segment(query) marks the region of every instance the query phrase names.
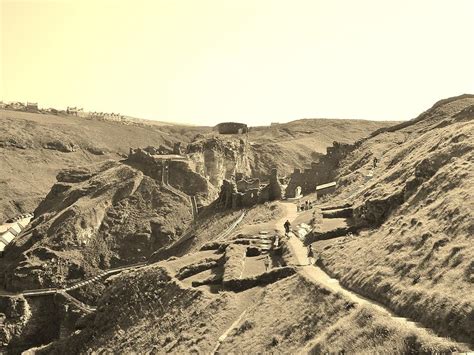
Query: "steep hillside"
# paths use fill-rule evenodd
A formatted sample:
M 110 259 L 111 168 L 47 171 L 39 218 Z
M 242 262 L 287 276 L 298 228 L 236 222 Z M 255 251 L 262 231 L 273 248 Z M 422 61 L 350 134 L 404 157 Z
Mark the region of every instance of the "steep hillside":
M 398 122 L 356 120 L 338 119 L 303 119 L 286 123 L 273 125 L 269 127 L 253 127 L 248 135 L 251 148 L 251 168 L 255 176 L 260 177 L 267 175 L 272 168 L 276 167 L 281 175 L 288 175 L 296 168 L 307 168 L 322 154 L 326 154 L 326 148 L 336 141 L 343 143 L 351 143 L 368 136 L 370 132 L 383 128 L 390 127 Z
M 355 304 L 345 296 L 311 280 L 297 270 L 297 265 L 284 244 L 281 254 L 272 254 L 269 268 L 262 267 L 265 255 L 259 255 L 256 231 L 274 226 L 276 220 L 266 221 L 273 216 L 273 210 L 259 206 L 248 212 L 253 220 L 259 214 L 261 221 L 250 228 L 246 226 L 224 239 L 208 239 L 210 243 L 195 252 L 150 265 L 112 277 L 98 304 L 97 311 L 82 319 L 74 333 L 36 351 L 49 354 L 97 352 L 119 352 L 226 353 L 237 352 L 250 353 L 341 352 L 347 351 L 364 353 L 389 349 L 395 353 L 448 352 L 466 349 L 463 345 L 440 339 L 423 329 L 404 328 L 392 318 L 376 310 Z
M 99 270 L 146 260 L 153 252 L 167 245 L 180 236 L 192 220 L 190 200 L 180 194 L 176 194 L 139 170 L 115 161 L 109 161 L 97 166 L 72 169 L 60 172 L 57 177 L 58 181 L 35 211 L 35 218 L 30 227 L 17 238 L 6 248 L 4 258 L 1 258 L 2 280 L 7 289 L 16 290 L 56 286 L 97 274 Z
M 167 125 L 162 126 L 139 124 L 124 125 L 117 122 L 94 120 L 78 117 L 0 110 L 0 221 L 27 212 L 32 212 L 48 192 L 55 181 L 55 177 L 59 170 L 112 159 L 118 160 L 128 153 L 130 147 L 158 146 L 162 144 L 172 148 L 174 142 L 180 141 L 188 142 L 198 133 L 207 132 L 208 128 L 202 127 Z
M 465 95 L 441 101 L 416 119 L 393 130 L 381 131 L 362 143 L 343 163 L 339 175 L 339 194 L 332 204 L 343 201 L 354 203 L 354 222 L 366 230 L 352 238 L 341 238 L 313 244 L 320 252 L 321 264 L 346 285 L 388 305 L 398 313 L 408 316 L 436 329 L 440 333 L 467 342 L 474 340 L 474 246 L 472 240 L 474 230 L 474 95 Z M 373 169 L 373 157 L 379 160 Z
M 33 211 L 55 182 L 55 176 L 61 169 L 70 168 L 112 159 L 117 160 L 121 159 L 129 152 L 129 148 L 163 145 L 171 149 L 174 143 L 181 142 L 184 150 L 187 144 L 194 141 L 190 151 L 191 157 L 195 162 L 195 170 L 208 178 L 219 188 L 223 178 L 238 169 L 255 176 L 267 176 L 273 167 L 277 167 L 283 175 L 292 171 L 294 167 L 301 167 L 309 165 L 316 155 L 322 152 L 335 140 L 353 142 L 368 135 L 374 130 L 391 125 L 394 122 L 380 122 L 341 120 L 300 120 L 273 127 L 252 127 L 248 142 L 244 136 L 220 136 L 226 144 L 213 144 L 214 134 L 209 127 L 183 126 L 150 122 L 142 120 L 126 125 L 116 122 L 94 120 L 78 117 L 42 114 L 0 110 L 0 222 L 19 214 Z M 245 139 L 243 150 L 244 154 L 240 154 L 241 139 Z

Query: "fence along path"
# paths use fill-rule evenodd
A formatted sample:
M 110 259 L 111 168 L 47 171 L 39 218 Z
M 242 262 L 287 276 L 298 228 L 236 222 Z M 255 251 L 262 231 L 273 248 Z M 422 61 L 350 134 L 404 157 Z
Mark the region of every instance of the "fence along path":
M 146 262 L 142 262 L 115 268 L 112 268 L 102 272 L 95 276 L 78 282 L 66 287 L 60 288 L 47 288 L 39 289 L 25 290 L 19 293 L 19 295 L 30 297 L 47 295 L 52 294 L 61 293 L 74 290 L 80 288 L 97 281 L 107 276 L 121 272 L 127 270 L 144 266 L 148 263 Z
M 237 226 L 237 225 L 241 223 L 247 212 L 248 211 L 244 211 L 231 225 L 218 236 L 215 240 L 218 241 L 222 240 L 228 236 Z

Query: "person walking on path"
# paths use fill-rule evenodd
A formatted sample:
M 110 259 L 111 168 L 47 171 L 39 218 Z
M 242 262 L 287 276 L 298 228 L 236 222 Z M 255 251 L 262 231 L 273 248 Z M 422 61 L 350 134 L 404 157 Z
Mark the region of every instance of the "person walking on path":
M 373 167 L 375 168 L 377 165 L 378 161 L 377 157 L 374 157 L 373 160 Z
M 285 235 L 285 236 L 289 236 L 288 235 L 290 231 L 291 224 L 288 220 L 284 223 Z
M 265 271 L 268 271 L 271 263 L 270 256 L 267 254 L 264 261 L 265 267 Z
M 314 254 L 311 243 L 309 246 L 308 244 L 307 254 L 309 265 L 313 265 L 314 261 Z

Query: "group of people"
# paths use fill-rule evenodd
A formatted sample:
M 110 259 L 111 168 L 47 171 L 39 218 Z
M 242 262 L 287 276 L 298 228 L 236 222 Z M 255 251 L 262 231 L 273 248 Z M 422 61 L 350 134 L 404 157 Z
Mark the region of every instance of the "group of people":
M 300 206 L 297 205 L 297 211 L 301 211 L 308 210 L 313 208 L 311 201 L 305 201 L 305 203 Z

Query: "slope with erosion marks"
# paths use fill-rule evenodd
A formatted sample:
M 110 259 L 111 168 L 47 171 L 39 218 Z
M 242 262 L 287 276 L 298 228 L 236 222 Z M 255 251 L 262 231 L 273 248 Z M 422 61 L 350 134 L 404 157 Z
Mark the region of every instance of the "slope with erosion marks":
M 269 276 L 282 270 L 289 270 L 294 268 L 275 266 L 254 277 L 248 277 L 239 272 L 242 262 L 247 263 L 247 258 L 241 252 L 247 248 L 246 244 L 237 244 L 244 236 L 221 241 L 222 247 L 215 250 L 202 250 L 114 276 L 98 304 L 97 311 L 88 317 L 74 333 L 41 349 L 37 349 L 38 353 L 58 354 L 66 352 L 83 353 L 87 351 L 108 352 L 164 352 L 183 353 L 276 352 L 291 353 L 300 351 L 324 349 L 330 352 L 352 351 L 364 352 L 388 348 L 396 352 L 437 351 L 442 353 L 465 349 L 461 346 L 448 341 L 442 342 L 428 333 L 401 329 L 388 317 L 374 310 L 359 307 L 344 296 L 314 282 L 299 274 L 295 274 L 269 281 Z M 270 210 L 265 216 L 260 205 L 254 216 L 259 215 L 261 220 L 260 228 L 267 228 L 275 221 Z M 247 287 L 229 287 L 229 276 L 253 282 Z M 204 282 L 211 279 L 223 285 L 216 290 Z M 245 228 L 248 238 L 258 226 L 249 229 Z M 362 332 L 358 325 L 365 326 Z
M 56 174 L 62 169 L 103 161 L 109 159 L 121 159 L 124 154 L 128 153 L 130 147 L 158 146 L 162 144 L 171 147 L 175 141 L 189 142 L 196 134 L 209 131 L 211 128 L 173 125 L 149 125 L 136 123 L 125 125 L 118 122 L 93 120 L 79 117 L 0 110 L 0 220 L 8 219 L 19 214 L 33 211 L 54 183 Z
M 332 145 L 334 141 L 345 143 L 353 143 L 368 136 L 373 131 L 391 126 L 398 122 L 374 121 L 342 119 L 302 119 L 286 123 L 273 125 L 269 127 L 253 127 L 250 131 L 248 139 L 250 144 L 250 165 L 254 176 L 261 177 L 268 175 L 272 168 L 276 167 L 281 175 L 288 175 L 293 172 L 294 168 L 307 168 L 322 155 L 326 153 L 326 148 Z
M 149 260 L 155 262 L 175 256 L 182 256 L 189 253 L 198 251 L 204 245 L 223 238 L 224 237 L 231 237 L 249 230 L 262 228 L 262 224 L 278 218 L 283 215 L 283 211 L 276 202 L 268 202 L 262 205 L 256 205 L 247 211 L 241 210 L 221 210 L 213 204 L 205 208 L 200 214 L 198 218 L 189 228 L 188 232 L 169 246 L 154 253 Z M 234 227 L 229 233 L 225 233 L 230 227 Z M 244 211 L 246 213 L 241 220 Z
M 387 305 L 397 313 L 419 321 L 434 329 L 440 334 L 462 341 L 472 342 L 474 325 L 474 246 L 471 239 L 474 234 L 474 196 L 472 188 L 474 184 L 474 96 L 466 95 L 441 101 L 410 124 L 392 132 L 382 132 L 367 140 L 347 158 L 340 172 L 340 193 L 334 200 L 350 197 L 354 205 L 354 218 L 358 225 L 370 227 L 357 237 L 332 240 L 313 244 L 319 250 L 322 265 L 346 286 L 381 302 Z M 379 164 L 373 169 L 372 179 L 364 180 L 364 176 L 372 169 L 372 159 L 376 155 Z
M 14 290 L 49 287 L 64 284 L 68 281 L 79 279 L 96 274 L 99 270 L 145 260 L 156 250 L 165 246 L 181 235 L 192 219 L 189 201 L 164 189 L 159 182 L 145 175 L 139 170 L 115 161 L 108 161 L 98 166 L 64 171 L 58 174 L 58 181 L 45 199 L 37 208 L 32 225 L 9 245 L 2 260 L 3 282 L 7 289 Z

